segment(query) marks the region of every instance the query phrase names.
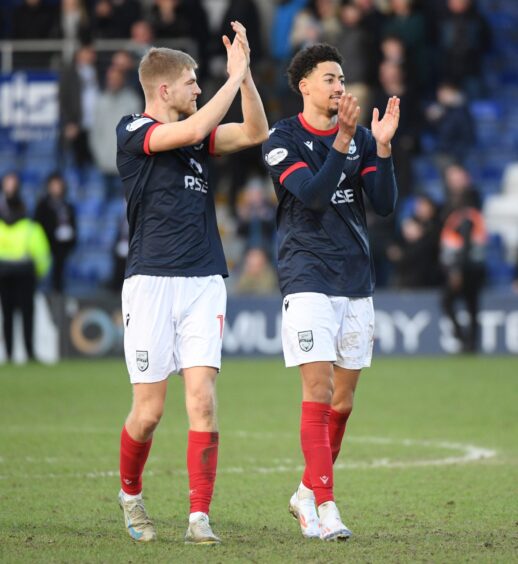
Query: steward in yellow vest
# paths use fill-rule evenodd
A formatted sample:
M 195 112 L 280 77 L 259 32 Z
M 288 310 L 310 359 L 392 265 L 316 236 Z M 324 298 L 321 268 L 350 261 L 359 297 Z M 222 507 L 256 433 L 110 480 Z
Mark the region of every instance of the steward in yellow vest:
M 50 268 L 51 261 L 50 246 L 44 231 L 40 224 L 26 217 L 25 208 L 16 188 L 14 193 L 6 194 L 4 189 L 0 196 L 0 300 L 3 317 L 3 328 L 6 352 L 8 360 L 12 359 L 13 347 L 13 319 L 15 310 L 20 310 L 23 318 L 24 338 L 27 355 L 30 359 L 34 359 L 33 333 L 34 296 L 37 278 L 45 276 Z M 5 176 L 2 183 L 4 188 Z

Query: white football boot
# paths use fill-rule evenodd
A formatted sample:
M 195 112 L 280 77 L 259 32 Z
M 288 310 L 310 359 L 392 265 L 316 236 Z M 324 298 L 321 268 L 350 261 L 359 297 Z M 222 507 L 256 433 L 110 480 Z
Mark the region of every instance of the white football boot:
M 301 484 L 297 490 L 292 496 L 289 503 L 289 511 L 294 518 L 298 520 L 302 534 L 306 538 L 320 538 L 320 531 L 319 518 L 316 510 L 314 492 Z
M 334 501 L 329 501 L 321 504 L 318 508 L 318 512 L 320 519 L 320 539 L 327 541 L 345 541 L 352 536 L 352 532 L 343 524 L 337 507 Z
M 156 540 L 156 533 L 153 522 L 149 517 L 145 509 L 142 498 L 128 500 L 126 502 L 123 491 L 121 490 L 118 497 L 120 507 L 123 511 L 126 527 L 129 534 L 132 539 L 138 542 L 148 542 Z
M 186 544 L 212 545 L 221 543 L 221 539 L 214 534 L 209 523 L 209 518 L 207 514 L 202 513 L 194 520 L 189 522 L 189 525 L 184 540 Z

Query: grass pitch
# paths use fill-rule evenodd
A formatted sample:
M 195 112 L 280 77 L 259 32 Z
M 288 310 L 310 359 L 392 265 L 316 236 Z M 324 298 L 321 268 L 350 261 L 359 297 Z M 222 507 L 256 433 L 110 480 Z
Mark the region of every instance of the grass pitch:
M 187 479 L 185 468 L 186 428 L 181 380 L 171 377 L 167 410 L 156 435 L 144 477 L 146 505 L 158 529 L 158 542 L 142 546 L 132 543 L 123 526 L 122 514 L 117 505 L 119 434 L 132 397 L 123 361 L 64 362 L 57 366 L 0 367 L 0 562 L 135 562 L 269 562 L 518 562 L 518 411 L 517 407 L 518 361 L 514 358 L 458 358 L 376 359 L 372 369 L 364 371 L 335 475 L 337 504 L 355 537 L 343 545 L 304 540 L 287 510 L 288 500 L 299 480 L 302 461 L 298 436 L 300 386 L 297 370 L 285 370 L 280 361 L 226 361 L 218 382 L 221 440 L 218 476 L 210 521 L 225 543 L 214 548 L 183 545 L 188 510 Z

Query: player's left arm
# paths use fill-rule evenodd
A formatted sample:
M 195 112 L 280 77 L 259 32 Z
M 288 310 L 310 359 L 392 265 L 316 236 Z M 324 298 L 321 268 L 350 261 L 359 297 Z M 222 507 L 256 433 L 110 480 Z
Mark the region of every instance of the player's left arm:
M 398 127 L 400 114 L 400 99 L 394 96 L 389 99 L 385 113 L 380 121 L 378 108 L 374 108 L 371 125 L 371 132 L 376 144 L 375 155 L 375 161 L 368 164 L 362 171 L 362 176 L 364 188 L 375 211 L 382 216 L 388 215 L 394 211 L 397 199 L 398 191 L 394 173 L 392 158 L 391 142 Z
M 243 117 L 243 123 L 230 123 L 219 125 L 215 131 L 213 153 L 220 155 L 232 153 L 264 142 L 268 137 L 268 124 L 263 104 L 249 69 L 240 87 L 242 113 Z M 236 33 L 236 37 L 241 43 L 249 59 L 250 50 L 244 26 L 238 22 L 231 22 L 232 28 Z

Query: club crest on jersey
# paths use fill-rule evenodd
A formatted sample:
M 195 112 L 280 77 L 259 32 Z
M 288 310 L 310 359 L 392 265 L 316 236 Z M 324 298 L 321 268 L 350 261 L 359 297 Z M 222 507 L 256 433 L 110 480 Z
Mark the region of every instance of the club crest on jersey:
M 288 154 L 288 150 L 284 148 L 276 148 L 271 151 L 265 155 L 265 159 L 267 163 L 271 166 L 275 166 L 281 162 L 286 158 Z
M 197 162 L 194 158 L 190 158 L 189 164 L 191 168 L 192 169 L 196 172 L 201 175 L 203 171 L 201 164 Z
M 353 138 L 350 142 L 349 147 L 348 154 L 351 155 L 355 153 L 357 149 L 354 139 Z
M 143 372 L 148 369 L 149 364 L 148 355 L 148 351 L 141 351 L 137 350 L 136 353 L 136 359 L 137 367 L 139 371 Z
M 149 123 L 153 121 L 153 120 L 147 117 L 142 117 L 138 119 L 137 119 L 126 126 L 126 130 L 129 131 L 134 131 L 138 129 L 147 123 Z
M 311 329 L 306 331 L 298 332 L 299 345 L 302 351 L 309 352 L 313 347 L 313 334 Z

